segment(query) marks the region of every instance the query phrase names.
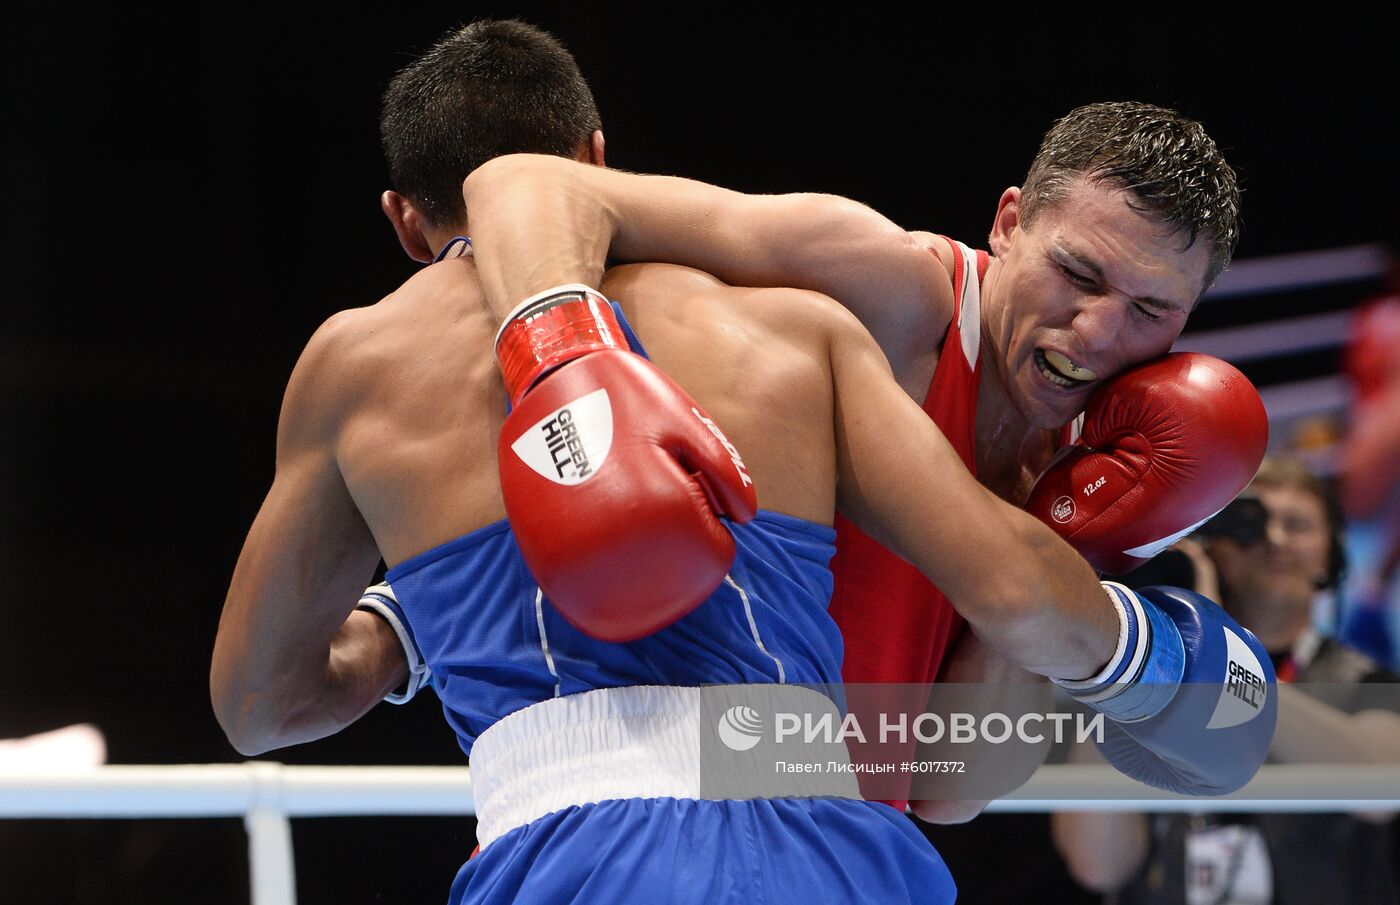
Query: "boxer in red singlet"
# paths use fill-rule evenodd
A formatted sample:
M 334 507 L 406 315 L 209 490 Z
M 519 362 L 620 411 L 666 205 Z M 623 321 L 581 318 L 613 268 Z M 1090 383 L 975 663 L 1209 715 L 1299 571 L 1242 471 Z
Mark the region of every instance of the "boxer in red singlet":
M 500 158 L 469 176 L 463 189 L 488 297 L 498 314 L 540 288 L 529 277 L 556 265 L 595 285 L 605 259 L 675 262 L 700 268 L 736 285 L 789 286 L 825 292 L 850 308 L 880 344 L 903 390 L 924 406 L 983 486 L 1055 524 L 1095 565 L 1116 571 L 1146 558 L 1228 502 L 1252 473 L 1264 426 L 1253 401 L 1230 394 L 1214 399 L 1193 370 L 1156 361 L 1168 351 L 1197 301 L 1227 264 L 1237 239 L 1238 194 L 1233 172 L 1198 123 L 1145 103 L 1094 104 L 1071 112 L 1049 131 L 1023 185 L 1003 192 L 990 235 L 991 257 L 926 233 L 909 233 L 861 204 L 823 195 L 748 196 L 681 179 L 621 173 L 538 157 Z M 842 526 L 833 609 L 846 641 L 847 681 L 931 682 L 959 633 L 959 621 L 934 588 L 877 544 Z M 1089 405 L 1084 428 L 1095 432 L 1098 453 L 1080 448 L 1046 472 L 1066 428 Z M 1191 455 L 1151 456 L 1152 444 L 1116 448 L 1114 438 L 1150 435 L 1154 428 L 1191 447 Z M 996 570 L 984 550 L 949 549 L 970 570 Z M 1073 492 L 1031 497 L 1041 473 L 1043 485 Z M 1113 400 L 1090 395 L 1115 379 Z M 1123 408 L 1138 420 L 1124 425 Z

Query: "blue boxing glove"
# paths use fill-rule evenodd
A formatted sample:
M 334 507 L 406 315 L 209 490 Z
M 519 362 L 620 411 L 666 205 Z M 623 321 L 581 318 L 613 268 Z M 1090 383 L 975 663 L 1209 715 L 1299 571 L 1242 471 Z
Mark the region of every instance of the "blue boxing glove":
M 1269 656 L 1257 639 L 1210 600 L 1189 590 L 1151 586 L 1135 593 L 1122 585 L 1105 581 L 1104 588 L 1120 613 L 1120 640 L 1114 656 L 1100 674 L 1088 680 L 1057 682 L 1074 698 L 1110 718 L 1099 746 L 1106 759 L 1124 774 L 1152 786 L 1181 794 L 1224 795 L 1241 787 L 1252 778 L 1267 756 L 1277 720 L 1276 676 Z

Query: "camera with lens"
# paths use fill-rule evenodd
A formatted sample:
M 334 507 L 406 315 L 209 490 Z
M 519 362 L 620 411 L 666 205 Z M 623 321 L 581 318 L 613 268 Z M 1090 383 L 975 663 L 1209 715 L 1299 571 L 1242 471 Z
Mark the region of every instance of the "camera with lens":
M 1201 526 L 1196 533 L 1201 538 L 1228 538 L 1243 546 L 1251 546 L 1264 540 L 1267 535 L 1268 513 L 1263 503 L 1254 495 L 1242 494 L 1230 502 L 1224 509 Z
M 1243 546 L 1252 546 L 1263 541 L 1267 535 L 1268 513 L 1264 505 L 1256 496 L 1247 492 L 1233 499 L 1227 506 L 1197 529 L 1193 536 L 1203 539 L 1227 538 Z M 1167 585 L 1194 589 L 1196 580 L 1195 569 L 1190 560 L 1185 554 L 1175 550 L 1168 550 L 1119 580 L 1130 587 L 1137 588 L 1155 585 Z

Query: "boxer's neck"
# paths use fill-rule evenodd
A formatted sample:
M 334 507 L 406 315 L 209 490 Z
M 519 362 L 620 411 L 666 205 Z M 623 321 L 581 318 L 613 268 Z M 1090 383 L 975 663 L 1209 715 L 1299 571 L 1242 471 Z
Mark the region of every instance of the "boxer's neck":
M 1033 426 L 1012 402 L 994 368 L 984 368 L 979 384 L 975 429 L 977 473 L 980 482 L 1002 498 L 1016 505 L 1023 503 L 1034 481 L 1053 453 L 1053 433 Z
M 458 224 L 441 227 L 425 226 L 423 230 L 424 239 L 435 256 L 435 260 L 441 260 L 445 251 L 449 256 L 454 257 L 458 256 L 456 249 L 448 253 L 449 246 L 460 237 L 468 237 L 467 226 L 465 222 Z

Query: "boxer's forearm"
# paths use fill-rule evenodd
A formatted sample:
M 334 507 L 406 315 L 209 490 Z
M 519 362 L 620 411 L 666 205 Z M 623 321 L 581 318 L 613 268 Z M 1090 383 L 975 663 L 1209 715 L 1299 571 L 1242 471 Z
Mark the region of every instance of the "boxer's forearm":
M 802 241 L 797 224 L 812 218 L 794 217 L 792 229 L 769 240 L 761 229 L 742 229 L 736 211 L 753 205 L 790 206 L 793 195 L 762 200 L 690 180 L 609 170 L 547 155 L 512 155 L 494 159 L 470 174 L 462 187 L 478 270 L 492 311 L 502 316 L 521 299 L 562 283 L 581 282 L 596 285 L 608 256 L 628 262 L 666 262 L 698 268 L 732 284 L 759 286 L 785 285 L 803 288 L 800 279 L 811 275 L 789 273 L 782 263 L 789 245 Z
M 280 668 L 268 663 L 268 680 L 263 685 L 234 680 L 212 682 L 215 714 L 234 748 L 248 756 L 329 736 L 356 721 L 407 679 L 408 669 L 401 645 L 388 624 L 371 613 L 356 610 L 349 616 L 321 659 L 320 667 L 299 669 L 289 663 Z
M 965 573 L 939 584 L 988 646 L 1027 671 L 1050 678 L 1075 680 L 1096 674 L 1109 661 L 1116 646 L 1121 624 L 1094 572 L 1080 556 L 1039 521 L 987 493 L 987 511 L 973 542 L 980 544 L 989 569 L 1002 572 L 1000 580 L 990 586 Z
M 493 160 L 472 173 L 464 183 L 464 197 L 479 270 L 491 309 L 500 317 L 522 298 L 562 283 L 585 282 L 595 285 L 607 255 L 625 261 L 676 263 L 700 269 L 733 285 L 790 287 L 822 291 L 846 305 L 878 335 L 885 320 L 906 321 L 919 306 L 907 304 L 935 287 L 937 259 L 903 230 L 863 204 L 834 196 L 810 194 L 751 196 L 686 179 L 626 173 L 541 155 L 514 155 Z
M 317 515 L 335 511 L 309 504 L 315 482 L 304 480 L 307 471 L 317 471 L 304 455 L 285 461 L 249 534 L 235 571 L 216 635 L 210 674 L 211 704 L 233 747 L 248 755 L 327 735 L 354 720 L 395 685 L 390 684 L 374 698 L 373 690 L 393 679 L 403 681 L 388 656 L 404 657 L 393 631 L 373 614 L 351 612 L 365 582 L 372 576 L 379 554 L 362 521 Z
M 1000 709 L 1024 714 L 1029 706 L 1042 713 L 1052 709 L 1050 686 L 1039 676 L 1026 672 L 989 648 L 972 630 L 965 630 L 947 655 L 938 683 L 931 691 L 930 708 L 936 708 L 949 686 L 956 686 L 960 708 L 972 703 L 978 710 L 989 712 Z M 972 742 L 973 747 L 940 742 L 921 745 L 917 760 L 975 759 L 976 769 L 983 776 L 996 776 L 999 788 L 979 785 L 982 794 L 1001 796 L 1019 787 L 1044 763 L 1050 744 L 992 744 L 982 740 Z M 975 818 L 990 801 L 986 799 L 949 798 L 932 800 L 910 800 L 910 808 L 920 819 L 937 824 L 963 823 Z M 933 782 L 940 778 L 932 775 L 914 785 L 919 794 L 936 794 L 946 788 L 949 795 L 964 795 L 967 789 L 954 778 L 943 787 Z
M 513 155 L 494 159 L 473 172 L 464 182 L 463 191 L 477 269 L 488 304 L 496 318 L 504 318 L 519 301 L 547 289 L 571 282 L 598 286 L 616 229 L 616 220 L 590 178 L 590 167 L 546 155 Z
M 1078 883 L 1090 890 L 1101 893 L 1111 893 L 1126 884 L 1141 867 L 1148 852 L 1147 817 L 1142 813 L 1092 812 L 1067 811 L 1051 815 L 1052 838 L 1070 873 Z
M 1104 893 L 1114 892 L 1128 882 L 1144 863 L 1149 851 L 1148 817 L 1139 812 L 1099 812 L 1065 811 L 1051 815 L 1052 840 L 1074 879 L 1089 890 Z M 1070 747 L 1068 762 L 1074 764 L 1105 764 L 1103 758 L 1092 743 L 1080 742 Z

